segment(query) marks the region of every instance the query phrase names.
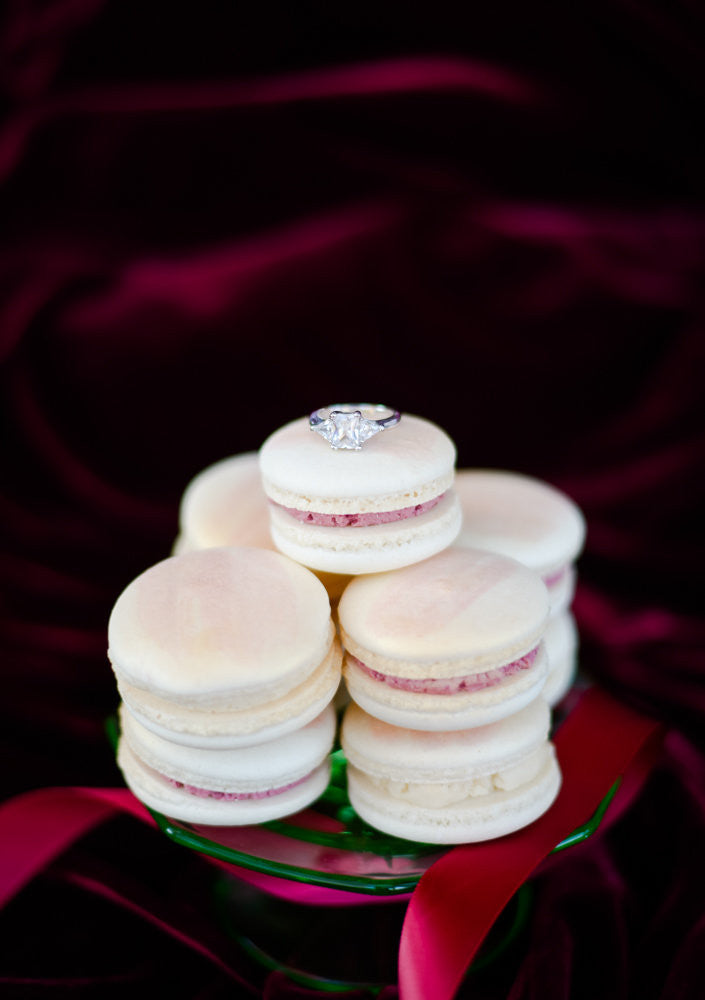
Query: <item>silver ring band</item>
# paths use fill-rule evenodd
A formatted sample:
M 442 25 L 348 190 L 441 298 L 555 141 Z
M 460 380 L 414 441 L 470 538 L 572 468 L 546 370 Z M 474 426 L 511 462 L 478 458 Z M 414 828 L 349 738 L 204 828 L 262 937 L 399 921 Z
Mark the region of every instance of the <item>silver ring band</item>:
M 317 409 L 310 414 L 309 419 L 310 429 L 317 432 L 335 449 L 360 450 L 365 441 L 379 433 L 397 425 L 401 418 L 400 412 L 388 406 L 381 404 L 356 403 L 358 404 L 335 404 Z

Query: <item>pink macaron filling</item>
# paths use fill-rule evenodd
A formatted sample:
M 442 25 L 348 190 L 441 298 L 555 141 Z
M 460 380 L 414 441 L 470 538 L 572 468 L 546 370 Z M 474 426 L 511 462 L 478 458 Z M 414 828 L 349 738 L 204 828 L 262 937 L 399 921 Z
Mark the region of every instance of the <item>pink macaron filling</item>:
M 164 776 L 173 787 L 183 790 L 197 797 L 215 799 L 226 801 L 257 800 L 273 797 L 299 785 L 308 779 L 311 775 L 307 775 L 302 778 L 285 786 L 248 793 L 214 791 L 186 784 Z
M 331 527 L 364 527 L 394 522 L 418 516 L 434 508 L 442 499 L 444 494 L 428 501 L 396 510 L 364 513 L 342 514 L 329 514 L 309 511 L 305 511 L 274 504 L 291 516 L 300 521 L 309 524 Z
M 491 670 L 458 677 L 414 679 L 388 675 L 372 669 L 355 657 L 348 654 L 351 661 L 371 678 L 398 689 L 421 694 L 451 695 L 463 692 L 472 692 L 495 686 L 507 678 L 530 668 L 535 661 L 538 651 L 538 646 L 519 659 Z

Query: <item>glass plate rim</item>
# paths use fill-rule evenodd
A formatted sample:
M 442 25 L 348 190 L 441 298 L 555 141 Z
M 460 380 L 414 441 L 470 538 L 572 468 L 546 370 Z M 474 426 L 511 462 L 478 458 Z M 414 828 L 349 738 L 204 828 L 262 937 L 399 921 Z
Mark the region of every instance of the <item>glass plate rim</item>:
M 177 823 L 158 811 L 146 807 L 160 831 L 176 844 L 218 860 L 261 874 L 321 888 L 349 891 L 370 896 L 387 896 L 404 895 L 414 891 L 424 872 L 368 876 L 331 872 L 275 861 L 229 847 Z M 621 782 L 620 776 L 610 788 L 590 818 L 561 840 L 550 853 L 557 853 L 583 842 L 593 835 L 599 826 Z M 260 826 L 292 839 L 312 840 L 312 830 L 295 826 L 283 820 L 273 820 Z M 350 851 L 352 837 L 345 833 L 316 831 L 315 843 Z M 409 846 L 402 856 L 426 853 L 441 855 L 457 845 L 430 845 L 398 841 Z M 113 714 L 105 722 L 106 735 L 115 751 L 119 733 L 117 717 Z M 328 793 L 338 791 L 330 786 L 319 801 Z M 333 753 L 340 760 L 341 750 Z M 357 845 L 353 849 L 364 850 L 363 846 Z M 391 843 L 396 838 L 387 838 Z M 316 802 L 309 808 L 315 809 Z

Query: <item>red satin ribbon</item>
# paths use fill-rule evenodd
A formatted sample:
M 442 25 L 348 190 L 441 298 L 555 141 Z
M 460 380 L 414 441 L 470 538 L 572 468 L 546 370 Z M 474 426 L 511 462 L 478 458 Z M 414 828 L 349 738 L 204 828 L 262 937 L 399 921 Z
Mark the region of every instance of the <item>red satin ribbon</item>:
M 554 805 L 541 819 L 512 835 L 482 844 L 460 846 L 447 853 L 423 875 L 410 901 L 402 930 L 399 954 L 399 984 L 401 1000 L 451 1000 L 484 938 L 508 901 L 555 845 L 590 817 L 618 777 L 627 774 L 633 765 L 643 776 L 646 763 L 653 759 L 662 734 L 660 723 L 642 716 L 595 687 L 586 692 L 560 728 L 555 740 L 563 777 L 562 789 Z M 625 795 L 634 791 L 631 779 L 625 789 Z
M 146 809 L 127 789 L 58 787 L 34 790 L 18 796 L 0 805 L 0 906 L 4 905 L 27 883 L 77 840 L 99 824 L 120 812 L 126 812 L 148 822 L 153 822 Z
M 402 932 L 399 954 L 399 983 L 401 1000 L 450 1000 L 482 941 L 506 903 L 553 847 L 590 816 L 618 776 L 645 772 L 646 751 L 662 731 L 659 724 L 636 713 L 596 688 L 586 692 L 560 729 L 555 740 L 563 775 L 563 787 L 555 804 L 540 820 L 515 834 L 485 844 L 461 846 L 452 850 L 427 870 L 411 898 Z M 49 788 L 24 793 L 0 806 L 0 907 L 82 835 L 117 813 L 124 812 L 152 824 L 149 813 L 126 788 Z M 273 894 L 301 902 L 331 905 L 371 901 L 370 896 L 300 885 L 249 871 L 209 858 L 213 863 Z M 613 817 L 620 811 L 616 802 L 607 814 Z M 626 782 L 622 802 L 628 798 L 631 782 Z
M 120 813 L 126 813 L 151 825 L 156 825 L 147 809 L 125 788 L 60 787 L 35 790 L 22 794 L 0 805 L 0 907 L 73 843 L 100 823 Z M 311 905 L 342 906 L 370 904 L 371 897 L 352 892 L 295 882 L 242 868 L 203 854 L 205 860 L 266 892 L 289 901 Z

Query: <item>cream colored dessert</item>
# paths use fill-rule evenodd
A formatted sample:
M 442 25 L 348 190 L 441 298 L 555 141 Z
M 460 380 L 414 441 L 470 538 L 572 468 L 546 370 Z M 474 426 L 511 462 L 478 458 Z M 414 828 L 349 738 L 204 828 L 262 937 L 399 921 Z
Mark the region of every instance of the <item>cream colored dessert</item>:
M 579 508 L 568 496 L 549 484 L 535 478 L 500 470 L 481 470 L 463 469 L 456 473 L 456 487 L 463 513 L 463 524 L 455 544 L 476 549 L 485 549 L 517 559 L 540 575 L 548 588 L 552 614 L 558 614 L 567 608 L 572 600 L 575 584 L 574 563 L 581 551 L 585 540 L 585 521 Z
M 183 493 L 179 513 L 180 538 L 177 543 L 178 551 L 188 551 L 214 547 L 232 546 L 274 549 L 269 530 L 269 518 L 267 501 L 262 488 L 257 453 L 251 452 L 226 458 L 203 470 L 190 482 Z
M 396 725 L 425 730 L 462 729 L 491 722 L 519 710 L 541 693 L 548 669 L 542 640 L 550 609 L 546 587 L 535 573 L 514 560 L 491 553 L 453 547 L 423 562 L 393 572 L 357 577 L 346 588 L 338 609 L 341 637 L 345 651 L 344 675 L 351 697 L 369 713 Z
M 463 511 L 463 526 L 456 542 L 460 546 L 486 549 L 515 558 L 537 572 L 547 586 L 551 608 L 551 623 L 545 639 L 550 669 L 543 696 L 552 705 L 558 704 L 572 683 L 576 672 L 577 635 L 574 621 L 568 610 L 573 599 L 576 583 L 575 562 L 583 548 L 586 530 L 584 517 L 578 507 L 566 494 L 547 483 L 531 477 L 501 470 L 465 470 L 457 471 L 456 487 Z
M 261 549 L 228 547 L 188 553 L 162 561 L 134 580 L 118 598 L 108 623 L 109 655 L 123 700 L 142 724 L 175 741 L 200 746 L 206 738 L 211 746 L 230 747 L 265 741 L 297 728 L 314 718 L 332 698 L 339 683 L 341 657 L 325 588 L 311 572 L 276 552 Z
M 118 750 L 118 762 L 127 783 L 138 798 L 150 807 L 172 818 L 188 822 L 221 825 L 241 825 L 263 822 L 291 814 L 307 806 L 324 791 L 329 779 L 329 753 L 332 748 L 336 727 L 335 712 L 330 705 L 306 725 L 267 743 L 231 749 L 219 749 L 185 746 L 166 739 L 141 725 L 123 704 L 120 711 L 121 735 Z
M 577 672 L 577 655 L 579 640 L 578 632 L 574 616 L 567 610 L 550 618 L 544 638 L 549 665 L 549 671 L 544 689 L 543 696 L 552 708 L 557 705 L 565 696 L 574 682 Z
M 270 513 L 268 501 L 262 487 L 258 453 L 248 452 L 223 459 L 200 472 L 188 485 L 182 497 L 179 513 L 179 533 L 173 548 L 173 555 L 207 548 L 228 546 L 265 548 L 275 550 L 270 531 Z M 348 575 L 314 571 L 325 587 L 334 607 L 349 579 Z
M 453 489 L 455 448 L 450 438 L 436 424 L 405 413 L 397 426 L 367 441 L 359 451 L 333 448 L 310 429 L 308 419 L 302 418 L 279 429 L 266 440 L 259 453 L 263 487 L 271 505 L 270 533 L 279 550 L 313 569 L 354 575 L 398 568 L 431 556 L 451 544 L 460 529 L 460 508 Z
M 351 803 L 358 814 L 374 827 L 393 836 L 439 844 L 483 841 L 510 833 L 537 819 L 553 803 L 560 786 L 560 773 L 553 746 L 548 739 L 550 716 L 548 705 L 539 697 L 511 716 L 482 727 L 452 732 L 425 732 L 392 725 L 371 716 L 353 702 L 345 712 L 341 733 L 341 744 L 348 761 L 348 789 Z

